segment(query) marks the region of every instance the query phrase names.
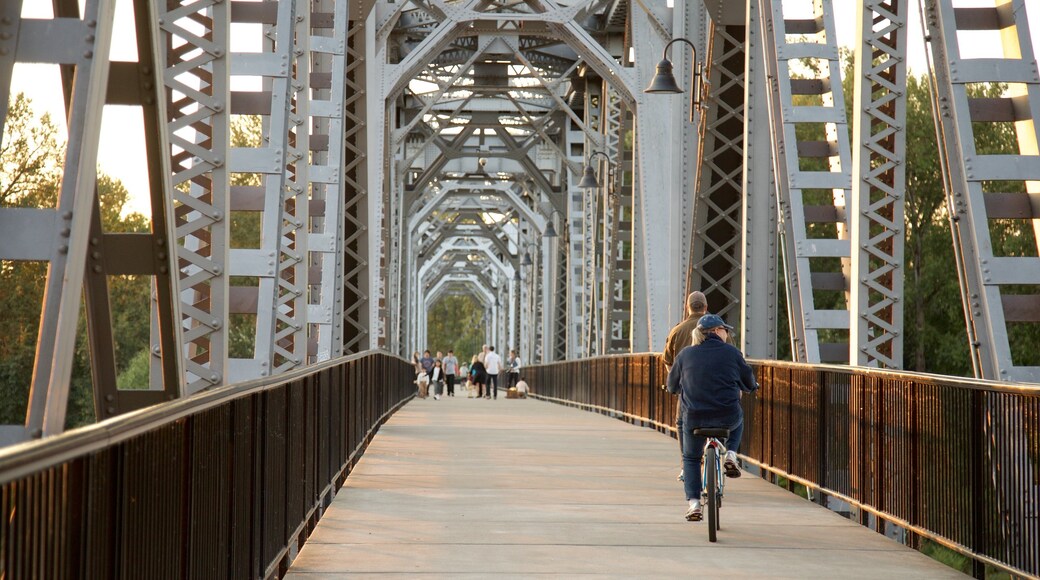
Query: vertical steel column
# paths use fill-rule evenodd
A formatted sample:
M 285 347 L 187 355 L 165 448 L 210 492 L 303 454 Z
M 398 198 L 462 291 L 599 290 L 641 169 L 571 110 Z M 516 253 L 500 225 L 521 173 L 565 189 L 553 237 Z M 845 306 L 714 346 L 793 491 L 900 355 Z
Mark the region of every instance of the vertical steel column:
M 682 192 L 682 164 L 672 163 L 672 145 L 685 134 L 687 121 L 680 125 L 674 122 L 688 95 L 673 97 L 639 93 L 637 108 L 637 128 L 635 135 L 636 178 L 634 227 L 637 238 L 633 277 L 632 348 L 637 351 L 661 350 L 669 328 L 682 318 L 683 301 L 681 296 L 684 276 L 681 261 L 683 252 L 682 213 L 674 211 L 677 201 L 690 194 Z M 630 13 L 637 83 L 640 88 L 648 86 L 670 35 L 644 6 L 633 6 Z M 687 31 L 694 46 L 703 47 L 703 40 L 697 31 Z M 693 20 L 703 20 L 703 4 L 696 2 L 685 4 L 697 10 L 701 16 Z M 687 71 L 676 71 L 684 81 L 688 83 Z M 696 183 L 696 174 L 688 174 L 689 183 Z M 689 49 L 684 45 L 672 47 L 676 51 Z M 681 58 L 674 52 L 671 58 Z
M 955 8 L 950 0 L 928 0 L 926 22 L 931 38 L 931 50 L 948 194 L 948 212 L 951 217 L 972 354 L 977 366 L 975 373 L 986 379 L 1040 383 L 1040 366 L 1016 363 L 1009 323 L 1040 324 L 1040 246 L 1025 251 L 1024 255 L 1011 255 L 996 244 L 991 229 L 995 220 L 1017 220 L 1023 229 L 1030 228 L 1035 239 L 1040 241 L 1040 211 L 1035 200 L 1040 193 L 1040 127 L 1040 81 L 1023 0 L 1000 0 L 994 8 Z M 1003 58 L 963 58 L 958 30 L 998 30 L 1003 42 Z M 974 123 L 1013 123 L 1017 136 L 1017 151 L 978 151 L 973 128 Z M 981 89 L 996 83 L 1007 83 L 1006 93 L 993 99 L 969 95 L 970 89 Z
M 609 353 L 632 352 L 632 326 L 634 233 L 633 226 L 634 213 L 633 202 L 633 191 L 635 180 L 634 156 L 632 142 L 624 137 L 633 131 L 634 117 L 632 109 L 626 105 L 620 110 L 621 123 L 619 127 L 619 160 L 614 192 L 611 197 L 613 242 L 608 258 L 611 262 L 610 271 L 612 276 L 607 306 L 609 310 Z
M 770 40 L 763 34 L 756 0 L 747 0 L 745 16 L 745 104 L 743 148 L 743 229 L 740 317 L 740 348 L 747 356 L 758 358 L 775 358 L 777 349 L 777 280 L 778 252 L 776 186 L 773 176 L 772 151 L 769 128 L 768 84 L 764 59 L 764 43 Z
M 555 283 L 551 324 L 552 334 L 552 347 L 550 357 L 552 361 L 561 361 L 566 359 L 568 355 L 568 305 L 572 302 L 569 293 L 568 274 L 571 269 L 569 258 L 571 254 L 569 250 L 571 244 L 570 235 L 569 219 L 565 216 L 559 232 L 559 238 L 555 250 L 556 254 L 554 284 Z
M 618 91 L 604 81 L 602 93 L 604 97 L 604 112 L 602 116 L 601 131 L 605 137 L 605 152 L 617 169 L 601 173 L 601 220 L 600 269 L 601 277 L 598 293 L 599 310 L 597 315 L 600 330 L 598 336 L 598 354 L 613 353 L 614 322 L 613 318 L 614 304 L 615 282 L 618 278 L 617 270 L 619 193 L 623 179 L 626 175 L 623 171 L 624 163 L 621 146 L 623 121 L 625 110 L 623 101 Z
M 180 320 L 183 335 L 184 393 L 189 394 L 208 387 L 224 384 L 228 377 L 229 268 L 228 263 L 230 213 L 228 164 L 230 96 L 228 63 L 229 59 L 230 3 L 211 0 L 201 0 L 189 4 L 168 3 L 158 22 L 165 35 L 164 85 L 168 95 L 170 154 L 173 186 L 165 210 L 175 219 Z
M 858 117 L 853 126 L 852 195 L 850 207 L 856 212 L 849 216 L 851 237 L 854 249 L 851 253 L 850 308 L 854 314 L 850 321 L 850 353 L 851 363 L 900 369 L 903 365 L 903 273 L 906 136 L 906 33 L 908 0 L 864 0 L 858 11 L 858 38 L 855 65 L 853 110 Z
M 312 255 L 310 262 L 317 271 L 317 276 L 310 276 L 309 284 L 316 288 L 316 297 L 308 307 L 308 320 L 312 325 L 312 340 L 316 350 L 309 354 L 319 361 L 343 355 L 343 313 L 344 163 L 344 105 L 346 85 L 346 51 L 349 10 L 348 0 L 318 0 L 311 24 L 312 98 L 310 103 L 312 160 L 309 173 L 316 211 L 311 216 L 314 227 L 309 236 L 308 245 Z
M 557 360 L 568 358 L 577 358 L 581 356 L 583 343 L 583 275 L 583 212 L 584 190 L 576 186 L 581 178 L 567 172 L 567 181 L 564 228 L 567 232 L 566 236 L 561 235 L 561 245 L 566 239 L 567 245 L 562 248 L 566 253 L 566 277 L 567 291 L 561 295 L 566 297 L 565 314 L 565 322 L 562 330 L 565 334 L 566 355 Z M 564 150 L 570 156 L 570 160 L 580 166 L 583 162 L 586 136 L 575 124 L 572 119 L 564 118 L 563 123 L 567 128 L 564 132 Z
M 347 29 L 345 75 L 346 88 L 343 105 L 344 120 L 343 203 L 344 234 L 342 243 L 343 253 L 343 354 L 351 354 L 369 349 L 369 322 L 368 249 L 368 216 L 365 179 L 367 158 L 366 108 L 367 104 L 366 14 L 360 13 L 349 17 Z
M 138 61 L 112 63 L 106 103 L 142 107 L 150 193 L 151 233 L 104 233 L 101 220 L 100 198 L 96 198 L 92 222 L 90 268 L 84 287 L 90 341 L 95 413 L 98 420 L 172 399 L 182 394 L 184 381 L 181 372 L 181 332 L 178 308 L 172 273 L 173 216 L 167 212 L 166 202 L 171 193 L 165 88 L 161 80 L 161 65 L 157 57 L 162 54 L 165 37 L 159 32 L 157 7 L 147 0 L 134 0 L 134 11 Z M 151 339 L 148 350 L 154 363 L 149 383 L 132 389 L 118 389 L 118 384 L 107 277 L 111 275 L 146 275 L 151 277 L 152 293 Z M 71 95 L 72 70 L 62 70 L 67 100 Z
M 784 3 L 777 0 L 761 0 L 759 6 L 764 39 L 766 71 L 772 82 L 768 94 L 784 256 L 794 359 L 803 362 L 849 362 L 847 333 L 849 323 L 847 270 L 849 266 L 850 246 L 846 217 L 846 201 L 851 183 L 851 158 L 831 0 L 813 1 L 814 19 L 798 20 L 785 18 L 785 10 L 793 10 L 798 3 Z M 796 130 L 800 125 L 804 130 L 801 142 Z M 817 307 L 816 300 L 831 299 Z
M 700 171 L 693 208 L 692 258 L 686 282 L 687 291 L 701 290 L 706 294 L 710 311 L 728 319 L 740 308 L 741 258 L 742 239 L 741 230 L 744 120 L 744 48 L 745 32 L 742 24 L 736 25 L 714 19 L 710 28 L 706 71 L 709 81 L 701 127 Z
M 231 60 L 231 75 L 263 78 L 261 95 L 232 94 L 232 113 L 258 116 L 262 121 L 261 142 L 230 149 L 229 168 L 230 173 L 252 174 L 259 182 L 259 187 L 232 190 L 232 209 L 245 209 L 243 194 L 247 191 L 261 198 L 253 200 L 251 207 L 261 211 L 259 248 L 235 248 L 230 251 L 229 275 L 254 278 L 258 285 L 232 287 L 232 312 L 255 314 L 254 346 L 252 356 L 229 358 L 229 372 L 233 382 L 266 376 L 292 368 L 296 363 L 285 355 L 283 307 L 282 271 L 292 261 L 290 241 L 285 235 L 294 224 L 286 222 L 292 216 L 286 213 L 287 189 L 286 167 L 292 163 L 289 157 L 290 134 L 289 130 L 292 99 L 290 80 L 296 60 L 294 52 L 295 1 L 256 4 L 232 3 L 232 23 L 259 23 L 263 32 L 261 53 L 235 53 Z
M 309 259 L 308 252 L 310 189 L 310 142 L 309 107 L 311 83 L 310 72 L 310 2 L 301 0 L 295 3 L 292 15 L 294 23 L 287 28 L 288 36 L 283 39 L 279 26 L 278 44 L 288 44 L 288 94 L 284 103 L 286 120 L 285 161 L 278 238 L 278 267 L 273 307 L 274 334 L 272 344 L 272 367 L 275 373 L 281 373 L 306 364 L 308 347 L 307 331 Z
M 599 329 L 597 322 L 597 298 L 596 293 L 599 270 L 597 262 L 597 231 L 599 227 L 598 203 L 602 191 L 607 187 L 609 162 L 599 163 L 602 157 L 586 160 L 587 164 L 598 166 L 600 188 L 582 188 L 582 228 L 583 232 L 582 245 L 582 320 L 581 355 L 585 357 L 595 356 L 598 343 L 596 336 Z M 589 128 L 599 130 L 603 106 L 602 81 L 596 82 L 589 78 L 585 88 L 584 125 Z M 587 159 L 595 150 L 596 144 L 587 139 L 585 146 Z
M 6 230 L 33 236 L 10 245 L 5 241 L 2 251 L 27 255 L 4 256 L 10 258 L 49 261 L 25 427 L 17 438 L 48 436 L 59 433 L 64 429 L 77 327 L 94 205 L 98 147 L 102 113 L 108 83 L 110 46 L 114 13 L 114 0 L 88 0 L 82 18 L 55 18 L 49 21 L 20 20 L 20 14 L 14 15 L 18 22 L 16 60 L 26 62 L 50 62 L 75 67 L 68 118 L 68 141 L 56 207 L 52 209 L 4 209 L 4 221 L 13 227 Z M 63 25 L 67 35 L 63 43 L 54 43 L 47 25 Z

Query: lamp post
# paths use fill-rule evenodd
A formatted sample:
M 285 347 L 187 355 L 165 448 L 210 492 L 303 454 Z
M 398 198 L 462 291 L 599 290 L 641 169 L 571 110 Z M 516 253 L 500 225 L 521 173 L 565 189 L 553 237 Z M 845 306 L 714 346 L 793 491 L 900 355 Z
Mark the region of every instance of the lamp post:
M 559 237 L 554 225 L 553 218 L 556 214 L 563 215 L 559 210 L 553 209 L 549 216 L 547 221 L 547 225 L 544 232 L 542 236 L 544 238 L 552 238 Z
M 597 151 L 591 154 L 585 166 L 582 178 L 578 185 L 579 188 L 589 189 L 592 188 L 598 188 L 599 185 L 595 171 L 592 166 L 592 161 L 598 156 L 602 156 L 609 161 L 609 157 L 605 152 Z
M 663 52 L 662 60 L 656 65 L 656 73 L 648 87 L 643 92 L 650 94 L 677 94 L 685 92 L 678 85 L 674 76 L 672 63 L 668 58 L 668 51 L 675 42 L 682 42 L 690 46 L 693 55 L 692 74 L 693 89 L 691 97 L 690 122 L 694 122 L 694 114 L 701 101 L 701 90 L 702 80 L 701 63 L 697 61 L 697 55 L 696 46 L 688 39 L 679 37 L 672 40 L 665 45 Z

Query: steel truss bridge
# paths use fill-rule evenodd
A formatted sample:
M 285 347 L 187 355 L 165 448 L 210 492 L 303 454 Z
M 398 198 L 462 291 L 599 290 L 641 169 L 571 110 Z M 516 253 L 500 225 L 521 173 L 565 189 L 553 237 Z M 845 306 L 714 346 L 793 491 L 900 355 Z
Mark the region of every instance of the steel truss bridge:
M 330 404 L 351 416 L 306 423 L 319 441 L 333 423 L 340 437 L 315 448 L 338 462 L 308 466 L 307 490 L 287 491 L 298 519 L 254 551 L 250 575 L 277 575 L 282 557 L 342 478 L 378 424 L 410 395 L 391 383 L 407 374 L 399 358 L 427 342 L 426 311 L 443 296 L 465 293 L 482 305 L 489 344 L 513 347 L 545 373 L 608 355 L 659 351 L 688 290 L 704 290 L 712 309 L 737 326 L 741 350 L 768 365 L 785 341 L 806 377 L 836 364 L 873 378 L 903 365 L 907 35 L 926 38 L 946 205 L 956 259 L 949 270 L 961 287 L 967 341 L 977 379 L 1005 384 L 1040 384 L 1040 368 L 1015 359 L 1011 325 L 1040 323 L 1040 247 L 1024 256 L 1000 255 L 989 234 L 994 220 L 1020 220 L 1040 239 L 1040 81 L 1025 0 L 997 0 L 989 8 L 950 0 L 859 0 L 852 95 L 845 96 L 831 0 L 302 0 L 132 0 L 133 28 L 115 29 L 116 0 L 53 0 L 54 18 L 24 19 L 20 0 L 7 0 L 0 9 L 0 125 L 6 122 L 15 66 L 25 63 L 58 65 L 66 105 L 67 143 L 54 207 L 0 207 L 0 260 L 47 263 L 47 275 L 25 422 L 0 428 L 3 443 L 19 445 L 0 458 L 6 510 L 57 476 L 83 479 L 131 463 L 109 446 L 147 432 L 155 444 L 134 453 L 160 454 L 191 447 L 167 432 L 207 419 L 254 433 L 264 413 L 297 417 Z M 105 107 L 134 106 L 143 122 L 151 211 L 148 233 L 105 232 L 97 188 L 97 157 Z M 1037 545 L 1037 399 L 1026 386 L 1007 386 L 1019 398 L 996 407 L 976 396 L 970 423 L 984 432 L 978 451 L 1013 441 L 1015 480 L 999 491 L 1016 497 L 1006 514 L 1006 546 Z M 109 286 L 114 276 L 148 276 L 152 286 L 150 384 L 118 389 Z M 64 435 L 78 322 L 85 309 L 97 420 L 89 438 Z M 700 101 L 644 93 L 668 42 L 685 37 L 697 51 L 675 44 L 669 55 L 680 87 L 699 87 Z M 1013 124 L 1018 150 L 981 154 L 975 138 L 979 124 Z M 1003 558 L 970 545 L 977 562 L 1038 574 L 1036 549 Z M 1000 39 L 1001 56 L 973 58 L 966 40 L 982 30 Z M 136 61 L 109 60 L 113 36 L 136 39 Z M 18 554 L 23 529 L 7 527 L 3 539 L 7 570 Z M 245 328 L 252 354 L 231 353 L 230 333 Z M 246 221 L 260 224 L 246 248 L 232 239 Z M 236 123 L 254 123 L 259 134 L 245 143 L 234 139 Z M 1005 86 L 1001 96 L 978 98 L 975 87 Z M 90 463 L 71 468 L 70 457 L 102 450 Z M 286 389 L 298 383 L 316 398 L 296 400 Z M 908 30 L 910 10 L 922 13 L 923 31 Z M 627 413 L 625 406 L 590 400 L 586 404 Z M 578 186 L 588 169 L 596 178 L 595 187 Z M 230 393 L 240 398 L 224 407 L 212 402 Z M 783 308 L 791 332 L 777 335 Z

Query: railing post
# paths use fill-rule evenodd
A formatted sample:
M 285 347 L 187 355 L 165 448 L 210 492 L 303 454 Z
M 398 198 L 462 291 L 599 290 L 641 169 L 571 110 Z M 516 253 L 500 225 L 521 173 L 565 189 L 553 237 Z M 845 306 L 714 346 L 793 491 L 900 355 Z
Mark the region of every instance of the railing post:
M 984 391 L 976 390 L 971 393 L 971 422 L 969 430 L 971 459 L 969 463 L 971 471 L 970 517 L 972 518 L 972 535 L 970 548 L 977 553 L 984 553 L 985 539 L 985 532 L 983 511 L 986 507 L 982 495 L 985 488 L 985 477 L 983 471 L 983 453 L 985 428 Z M 984 564 L 976 558 L 972 558 L 972 574 L 974 578 L 984 579 L 986 575 Z
M 817 410 L 818 422 L 817 426 L 818 462 L 818 479 L 817 483 L 820 488 L 828 488 L 827 444 L 829 440 L 828 431 L 827 403 L 828 399 L 827 382 L 827 371 L 818 371 L 817 376 Z M 827 506 L 827 498 L 823 492 L 819 491 L 816 495 L 816 503 L 825 507 Z

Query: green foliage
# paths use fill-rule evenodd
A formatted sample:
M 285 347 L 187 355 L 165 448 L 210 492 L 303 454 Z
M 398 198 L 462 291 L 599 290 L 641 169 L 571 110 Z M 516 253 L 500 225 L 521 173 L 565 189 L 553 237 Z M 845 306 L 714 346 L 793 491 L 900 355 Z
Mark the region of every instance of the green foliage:
M 0 266 L 0 308 L 4 315 L 0 320 L 0 424 L 24 423 L 47 273 L 47 263 L 5 261 Z M 59 142 L 58 131 L 47 115 L 37 118 L 28 99 L 20 94 L 12 98 L 8 111 L 0 153 L 0 205 L 33 208 L 52 208 L 56 206 L 61 175 L 60 170 L 65 145 Z M 134 357 L 149 345 L 150 278 L 143 276 L 114 276 L 108 278 L 112 325 L 115 344 L 117 369 L 129 368 Z M 92 383 L 85 311 L 81 308 L 74 358 L 66 425 L 72 427 L 94 422 Z M 122 215 L 130 195 L 120 182 L 104 174 L 99 174 L 97 182 L 103 228 L 109 232 L 148 232 L 149 219 L 139 214 Z
M 427 313 L 428 319 L 427 333 L 429 344 L 418 348 L 421 352 L 425 347 L 435 354 L 438 350 L 445 353 L 452 348 L 461 363 L 470 361 L 471 356 L 480 352 L 485 340 L 482 319 L 484 312 L 479 302 L 471 296 L 445 296 L 436 301 Z

